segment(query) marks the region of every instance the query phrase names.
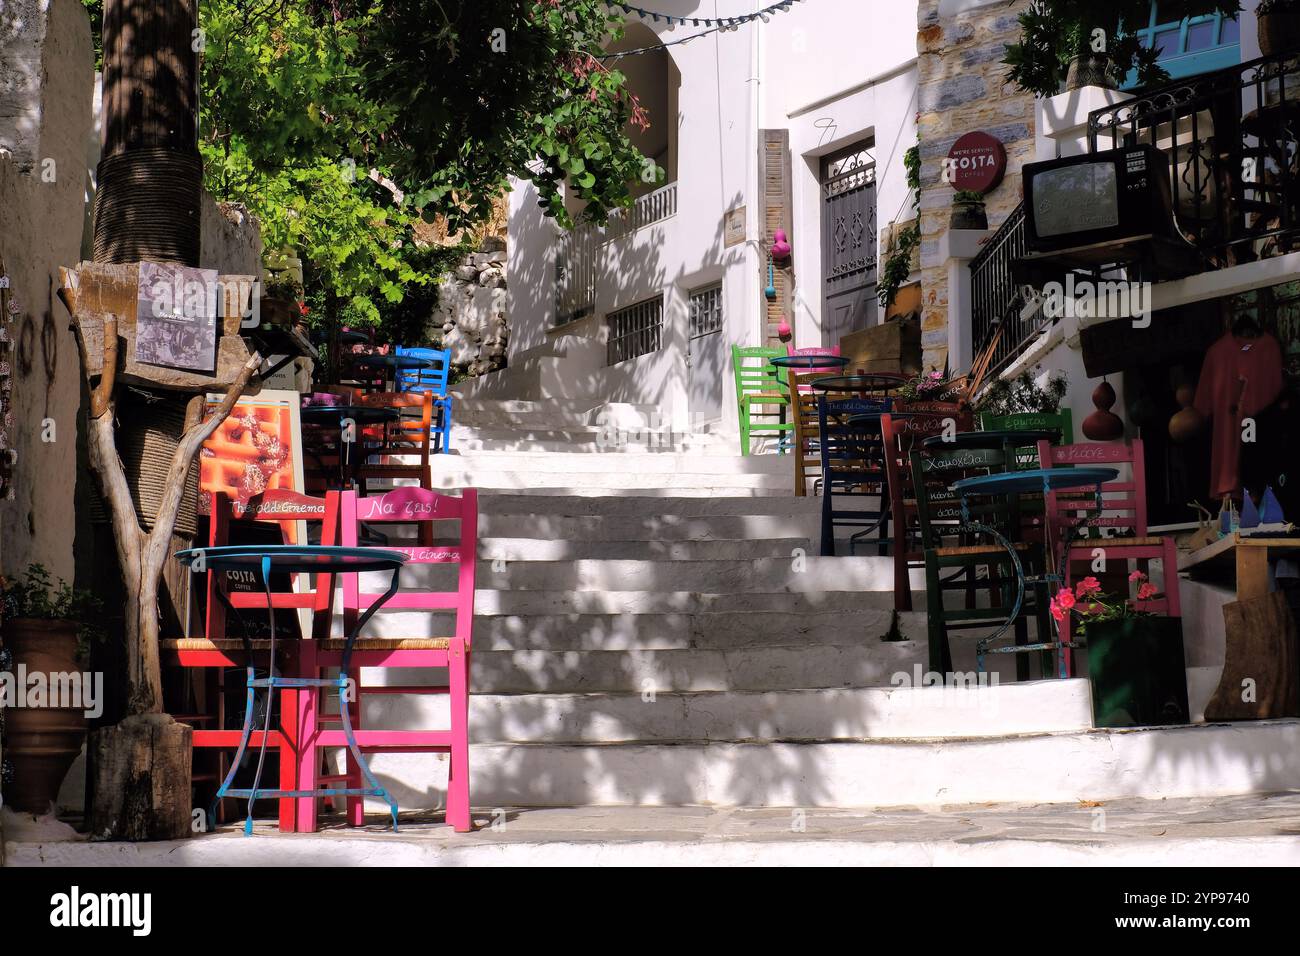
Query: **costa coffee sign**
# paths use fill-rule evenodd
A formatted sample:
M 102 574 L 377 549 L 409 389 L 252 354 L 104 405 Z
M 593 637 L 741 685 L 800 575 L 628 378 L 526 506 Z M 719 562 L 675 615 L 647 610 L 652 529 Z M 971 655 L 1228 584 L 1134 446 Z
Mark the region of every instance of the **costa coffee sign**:
M 977 131 L 962 135 L 953 144 L 945 161 L 944 178 L 955 189 L 986 193 L 996 187 L 1001 181 L 1005 172 L 1007 159 L 1003 144 L 988 133 Z

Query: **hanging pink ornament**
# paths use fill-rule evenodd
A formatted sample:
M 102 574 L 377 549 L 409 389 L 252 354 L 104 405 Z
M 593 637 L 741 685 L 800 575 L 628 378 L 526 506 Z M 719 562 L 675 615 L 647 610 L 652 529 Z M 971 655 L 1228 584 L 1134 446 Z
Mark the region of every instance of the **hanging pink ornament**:
M 777 333 L 780 340 L 784 342 L 789 341 L 792 337 L 792 328 L 788 320 L 787 316 L 783 315 L 777 327 Z
M 774 259 L 778 261 L 788 259 L 792 252 L 792 248 L 783 229 L 777 229 L 774 233 L 774 238 L 771 250 L 771 254 Z

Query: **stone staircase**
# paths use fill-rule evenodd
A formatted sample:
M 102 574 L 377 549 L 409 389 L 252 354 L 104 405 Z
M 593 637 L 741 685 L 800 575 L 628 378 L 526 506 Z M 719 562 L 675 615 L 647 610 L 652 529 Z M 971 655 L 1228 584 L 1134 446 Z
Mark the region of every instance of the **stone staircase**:
M 480 551 L 471 698 L 472 794 L 475 807 L 661 805 L 741 807 L 865 807 L 1218 796 L 1300 787 L 1300 725 L 1292 721 L 1114 732 L 1092 730 L 1088 683 L 1082 679 L 956 688 L 920 687 L 926 660 L 924 615 L 892 613 L 892 565 L 886 557 L 816 557 L 820 500 L 792 496 L 790 459 L 774 455 L 738 456 L 728 436 L 710 435 L 664 440 L 645 426 L 651 411 L 628 405 L 584 410 L 481 400 L 458 411 L 453 455 L 437 456 L 435 487 L 480 489 Z M 440 806 L 446 762 L 430 755 L 377 754 L 372 766 L 406 808 Z M 368 700 L 363 719 L 373 726 L 442 726 L 446 701 L 391 693 Z M 448 620 L 391 611 L 370 625 L 373 633 L 407 636 L 444 634 Z M 404 586 L 417 588 L 448 568 L 410 568 Z M 409 676 L 393 670 L 377 680 L 409 684 Z M 609 441 L 610 430 L 642 440 Z

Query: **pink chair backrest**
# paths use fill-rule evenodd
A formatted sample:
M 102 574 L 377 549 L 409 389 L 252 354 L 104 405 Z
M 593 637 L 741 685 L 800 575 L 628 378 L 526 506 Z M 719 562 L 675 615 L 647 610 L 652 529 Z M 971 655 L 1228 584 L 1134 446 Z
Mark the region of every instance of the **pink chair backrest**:
M 460 520 L 458 543 L 426 546 L 380 546 L 407 554 L 408 565 L 431 564 L 457 564 L 458 570 L 455 589 L 399 591 L 380 610 L 456 610 L 455 635 L 469 647 L 471 641 L 477 545 L 477 490 L 465 489 L 458 497 L 416 487 L 402 487 L 364 498 L 351 491 L 342 494 L 340 523 L 343 546 L 357 547 L 361 523 L 395 523 L 421 525 Z M 360 611 L 372 605 L 382 592 L 360 592 L 360 575 L 347 573 L 343 578 L 345 628 L 352 627 Z
M 792 356 L 800 355 L 817 356 L 840 356 L 841 351 L 839 346 L 831 347 L 809 347 L 796 349 L 791 345 L 787 343 L 787 355 Z M 833 363 L 826 366 L 819 366 L 800 370 L 800 375 L 808 375 L 831 372 L 841 372 L 842 370 L 838 364 Z M 812 384 L 799 385 L 799 392 L 812 392 Z
M 1077 444 L 1054 446 L 1045 441 L 1039 443 L 1039 459 L 1043 467 L 1129 465 L 1130 476 L 1125 478 L 1122 467 L 1120 477 L 1102 485 L 1103 504 L 1101 516 L 1089 518 L 1089 525 L 1102 527 L 1131 528 L 1136 536 L 1144 536 L 1148 534 L 1143 448 L 1141 440 L 1136 439 L 1128 444 L 1122 442 Z M 1053 537 L 1057 536 L 1067 523 L 1072 523 L 1085 512 L 1095 512 L 1095 500 L 1092 495 L 1070 497 L 1053 491 L 1049 496 L 1046 508 Z

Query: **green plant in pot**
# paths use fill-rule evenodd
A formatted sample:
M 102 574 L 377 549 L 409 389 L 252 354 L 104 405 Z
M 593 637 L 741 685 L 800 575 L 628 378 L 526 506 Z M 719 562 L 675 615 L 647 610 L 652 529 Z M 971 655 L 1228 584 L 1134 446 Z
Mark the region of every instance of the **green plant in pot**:
M 1300 50 L 1300 0 L 1260 0 L 1255 10 L 1260 50 L 1266 56 L 1292 52 Z
M 12 670 L 0 676 L 5 701 L 5 758 L 13 764 L 13 781 L 4 791 L 5 804 L 34 814 L 48 811 L 63 780 L 86 740 L 87 710 L 92 704 L 85 692 L 97 688 L 102 691 L 102 682 L 88 684 L 83 671 L 89 656 L 89 642 L 101 638 L 102 603 L 94 594 L 55 580 L 41 564 L 31 564 L 19 581 L 0 580 L 0 602 L 3 623 L 0 629 Z M 65 697 L 75 688 L 78 692 L 74 701 Z
M 1127 594 L 1106 594 L 1097 578 L 1089 575 L 1073 588 L 1061 588 L 1050 604 L 1050 612 L 1059 624 L 1074 616 L 1074 636 L 1086 644 L 1088 673 L 1092 694 L 1094 727 L 1154 726 L 1189 723 L 1189 715 L 1181 620 L 1140 610 Z M 1142 571 L 1133 571 L 1128 577 L 1129 585 L 1135 585 L 1137 603 L 1158 598 L 1159 592 Z
M 1159 50 L 1145 45 L 1134 31 L 1149 24 L 1151 5 L 1149 0 L 1037 0 L 1018 16 L 1022 37 L 1015 43 L 1009 44 L 1003 62 L 1009 66 L 1008 79 L 1023 90 L 1045 98 L 1066 90 L 1092 85 L 1116 89 L 1130 72 L 1135 72 L 1137 83 L 1142 86 L 1167 81 L 1170 75 L 1158 64 Z M 1178 22 L 1185 18 L 1213 14 L 1233 15 L 1240 9 L 1237 0 L 1160 0 L 1160 19 L 1165 22 Z
M 978 191 L 966 190 L 958 190 L 954 194 L 950 219 L 950 229 L 984 230 L 988 228 L 988 223 L 984 195 Z

